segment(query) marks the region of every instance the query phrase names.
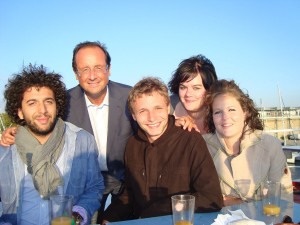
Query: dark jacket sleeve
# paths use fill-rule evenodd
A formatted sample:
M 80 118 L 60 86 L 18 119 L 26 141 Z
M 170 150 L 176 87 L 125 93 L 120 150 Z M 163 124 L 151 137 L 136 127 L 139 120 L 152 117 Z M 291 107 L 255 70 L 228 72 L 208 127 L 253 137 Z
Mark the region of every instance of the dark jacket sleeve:
M 192 194 L 196 197 L 195 202 L 195 212 L 209 212 L 220 211 L 223 206 L 223 199 L 221 191 L 219 179 L 211 156 L 208 150 L 205 141 L 200 134 L 198 140 L 193 147 L 191 162 L 192 166 L 191 171 L 191 183 L 193 192 Z M 201 154 L 198 152 L 201 151 Z

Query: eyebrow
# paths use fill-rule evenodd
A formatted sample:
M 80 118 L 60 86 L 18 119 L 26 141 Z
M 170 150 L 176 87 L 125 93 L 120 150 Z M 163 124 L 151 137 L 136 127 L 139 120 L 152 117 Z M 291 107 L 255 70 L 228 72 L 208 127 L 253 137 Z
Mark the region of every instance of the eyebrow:
M 55 101 L 55 99 L 51 97 L 47 97 L 49 98 L 45 98 L 43 101 L 51 100 Z M 26 103 L 30 101 L 39 101 L 37 99 L 33 98 L 32 99 L 28 99 L 26 102 Z
M 195 84 L 191 86 L 193 87 L 198 86 L 203 87 L 205 85 L 201 84 Z M 180 86 L 185 86 L 186 88 L 186 85 L 185 85 L 181 83 L 180 82 Z

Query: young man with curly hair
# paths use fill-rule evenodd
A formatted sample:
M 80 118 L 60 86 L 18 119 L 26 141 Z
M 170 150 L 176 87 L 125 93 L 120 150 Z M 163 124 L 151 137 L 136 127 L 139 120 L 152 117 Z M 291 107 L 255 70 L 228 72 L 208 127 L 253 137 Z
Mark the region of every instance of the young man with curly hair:
M 92 135 L 80 128 L 61 119 L 65 114 L 67 102 L 67 92 L 60 75 L 53 72 L 48 73 L 44 66 L 34 66 L 30 65 L 22 70 L 20 74 L 15 74 L 5 87 L 6 112 L 18 126 L 18 131 L 15 138 L 15 144 L 8 147 L 0 146 L 0 195 L 4 212 L 0 217 L 0 223 L 11 224 L 38 224 L 49 225 L 49 197 L 54 194 L 61 194 L 72 195 L 74 199 L 73 213 L 82 218 L 81 224 L 90 224 L 91 217 L 99 207 L 104 188 L 104 184 L 97 159 L 98 155 L 97 145 Z

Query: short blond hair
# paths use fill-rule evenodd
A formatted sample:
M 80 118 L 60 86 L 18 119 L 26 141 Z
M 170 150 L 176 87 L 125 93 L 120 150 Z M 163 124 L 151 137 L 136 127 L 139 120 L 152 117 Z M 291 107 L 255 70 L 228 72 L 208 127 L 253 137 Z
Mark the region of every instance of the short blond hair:
M 129 93 L 128 99 L 127 101 L 129 109 L 131 113 L 135 113 L 133 111 L 132 105 L 135 100 L 140 97 L 144 94 L 150 94 L 154 92 L 157 92 L 164 97 L 167 105 L 171 104 L 170 103 L 170 99 L 167 86 L 158 78 L 154 77 L 145 77 L 137 83 L 136 83 Z

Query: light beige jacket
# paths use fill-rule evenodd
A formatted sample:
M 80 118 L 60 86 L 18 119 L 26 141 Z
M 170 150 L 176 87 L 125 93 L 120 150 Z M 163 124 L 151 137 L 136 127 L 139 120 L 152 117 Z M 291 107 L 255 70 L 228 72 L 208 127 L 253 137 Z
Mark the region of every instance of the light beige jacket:
M 220 138 L 217 132 L 214 134 L 207 134 L 203 135 L 213 159 L 220 180 L 220 184 L 223 196 L 227 196 L 238 197 L 243 199 L 246 198 L 249 200 L 258 200 L 260 191 L 259 192 L 260 183 L 266 180 L 281 181 L 282 191 L 282 198 L 290 201 L 292 198 L 292 185 L 291 174 L 286 162 L 286 158 L 283 152 L 281 144 L 277 138 L 258 130 L 254 132 L 249 132 L 245 134 L 240 146 L 240 154 L 236 156 L 230 156 L 225 152 L 226 147 L 224 139 Z M 247 184 L 244 190 L 240 190 L 235 187 L 235 180 L 245 180 Z

